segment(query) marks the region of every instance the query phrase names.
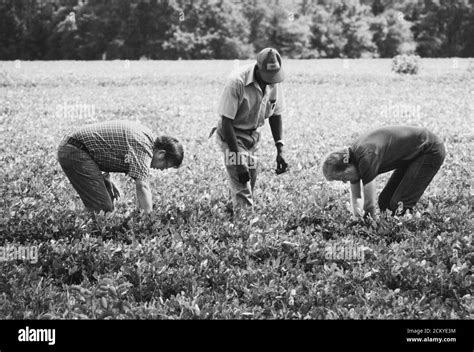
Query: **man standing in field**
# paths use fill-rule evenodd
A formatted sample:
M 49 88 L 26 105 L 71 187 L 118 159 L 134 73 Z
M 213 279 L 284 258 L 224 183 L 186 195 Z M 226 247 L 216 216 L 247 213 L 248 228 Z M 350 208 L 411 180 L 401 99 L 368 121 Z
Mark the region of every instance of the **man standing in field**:
M 162 170 L 173 167 L 177 168 L 181 165 L 184 153 L 182 145 L 173 137 L 165 136 L 156 136 L 147 128 L 134 122 L 116 121 L 109 121 L 86 126 L 63 138 L 58 148 L 58 161 L 75 189 L 80 196 L 86 208 L 95 211 L 103 210 L 105 212 L 113 211 L 114 207 L 113 202 L 120 194 L 109 178 L 108 172 L 119 172 L 127 174 L 136 181 L 136 191 L 139 208 L 148 213 L 152 211 L 152 196 L 149 184 L 147 180 L 151 168 Z
M 228 79 L 218 107 L 219 119 L 217 129 L 217 140 L 221 150 L 224 154 L 224 161 L 228 177 L 234 211 L 245 208 L 253 209 L 253 192 L 257 176 L 257 160 L 255 155 L 260 139 L 260 129 L 268 117 L 277 152 L 277 174 L 285 172 L 288 166 L 283 156 L 282 121 L 281 115 L 285 107 L 285 103 L 281 83 L 284 79 L 281 56 L 274 48 L 267 48 L 258 53 L 256 63 L 242 68 L 232 73 Z

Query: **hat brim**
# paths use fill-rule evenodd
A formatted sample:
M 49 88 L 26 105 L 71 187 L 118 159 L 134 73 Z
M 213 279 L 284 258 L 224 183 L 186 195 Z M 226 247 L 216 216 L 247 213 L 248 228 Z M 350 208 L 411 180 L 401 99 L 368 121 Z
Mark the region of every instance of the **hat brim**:
M 266 82 L 270 84 L 274 84 L 283 82 L 285 78 L 285 74 L 282 68 L 276 73 L 272 73 L 274 72 L 260 70 L 259 72 L 261 76 L 262 79 Z

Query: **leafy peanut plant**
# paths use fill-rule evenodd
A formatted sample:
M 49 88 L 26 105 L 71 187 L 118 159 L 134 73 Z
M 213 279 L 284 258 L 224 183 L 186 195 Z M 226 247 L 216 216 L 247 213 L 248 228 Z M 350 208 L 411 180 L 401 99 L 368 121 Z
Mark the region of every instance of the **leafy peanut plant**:
M 0 151 L 1 189 L 0 246 L 29 245 L 39 247 L 37 263 L 19 259 L 0 261 L 0 318 L 9 319 L 468 319 L 472 305 L 472 162 L 473 74 L 461 58 L 455 71 L 449 60 L 423 60 L 423 69 L 417 76 L 400 76 L 390 72 L 390 60 L 350 60 L 346 70 L 338 60 L 285 61 L 288 79 L 284 84 L 288 109 L 283 116 L 289 173 L 275 176 L 274 149 L 269 128 L 264 127 L 259 155 L 261 171 L 257 182 L 255 213 L 241 221 L 232 221 L 227 210 L 228 194 L 221 156 L 213 140 L 206 138 L 216 121 L 216 105 L 226 76 L 233 68 L 233 62 L 221 61 L 184 62 L 132 61 L 127 69 L 119 62 L 24 62 L 18 70 L 11 62 L 0 63 L 1 77 L 9 77 L 0 84 Z M 368 129 L 390 124 L 425 125 L 443 138 L 448 150 L 446 161 L 418 205 L 419 215 L 411 219 L 383 216 L 376 222 L 355 222 L 349 217 L 347 185 L 325 183 L 319 170 L 319 160 L 329 150 L 341 146 Z M 138 120 L 160 133 L 174 135 L 185 144 L 185 158 L 182 169 L 153 172 L 151 180 L 155 205 L 150 216 L 135 211 L 134 184 L 122 175 L 112 175 L 122 194 L 114 213 L 90 218 L 56 161 L 58 140 L 69 130 L 93 122 L 114 119 Z M 413 107 L 395 115 L 397 104 Z M 357 248 L 357 252 L 337 252 L 337 248 Z

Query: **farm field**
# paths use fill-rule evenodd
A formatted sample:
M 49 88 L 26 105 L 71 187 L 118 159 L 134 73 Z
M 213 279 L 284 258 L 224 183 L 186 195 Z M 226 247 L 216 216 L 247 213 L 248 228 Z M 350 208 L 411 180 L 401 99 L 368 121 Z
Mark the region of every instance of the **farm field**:
M 418 76 L 403 76 L 390 72 L 391 60 L 288 60 L 283 63 L 287 73 L 285 88 L 287 111 L 283 116 L 285 150 L 290 171 L 277 177 L 274 173 L 276 154 L 268 124 L 264 127 L 259 152 L 261 168 L 257 182 L 255 213 L 248 219 L 232 222 L 226 210 L 228 193 L 221 155 L 209 133 L 217 121 L 216 110 L 225 79 L 235 66 L 247 62 L 229 61 L 198 61 L 0 62 L 0 248 L 11 246 L 38 246 L 37 261 L 5 260 L 0 262 L 0 319 L 469 319 L 473 317 L 472 269 L 474 262 L 472 239 L 473 221 L 474 59 L 423 59 Z M 384 216 L 377 224 L 353 223 L 348 209 L 349 185 L 326 182 L 319 169 L 320 158 L 332 149 L 343 146 L 365 130 L 392 124 L 426 126 L 444 139 L 448 153 L 444 164 L 418 204 L 419 216 L 409 219 Z M 82 211 L 83 205 L 56 161 L 57 144 L 65 133 L 84 124 L 115 119 L 137 120 L 160 133 L 177 137 L 186 149 L 182 168 L 152 172 L 151 182 L 155 207 L 151 216 L 135 213 L 135 187 L 125 175 L 112 175 L 122 194 L 112 214 L 98 216 L 95 223 Z M 327 256 L 328 248 L 359 248 L 357 261 Z M 388 174 L 379 177 L 379 191 L 388 178 Z

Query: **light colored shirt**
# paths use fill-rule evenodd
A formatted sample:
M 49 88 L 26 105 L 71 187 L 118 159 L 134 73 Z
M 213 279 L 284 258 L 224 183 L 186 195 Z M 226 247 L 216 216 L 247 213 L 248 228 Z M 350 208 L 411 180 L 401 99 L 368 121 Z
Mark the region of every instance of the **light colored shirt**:
M 235 129 L 246 130 L 254 130 L 258 129 L 264 125 L 265 120 L 273 115 L 280 115 L 284 112 L 285 106 L 284 94 L 281 83 L 266 86 L 264 95 L 255 77 L 254 72 L 255 64 L 251 64 L 243 67 L 233 72 L 229 77 L 226 83 L 218 108 L 219 121 L 218 126 L 218 130 L 222 135 L 222 130 L 221 115 L 233 120 L 233 125 Z
M 148 128 L 137 123 L 125 121 L 109 121 L 85 126 L 69 135 L 83 143 L 88 150 L 92 158 L 98 165 L 101 171 L 112 172 L 122 172 L 135 179 L 144 180 L 148 177 L 152 161 L 155 136 Z

